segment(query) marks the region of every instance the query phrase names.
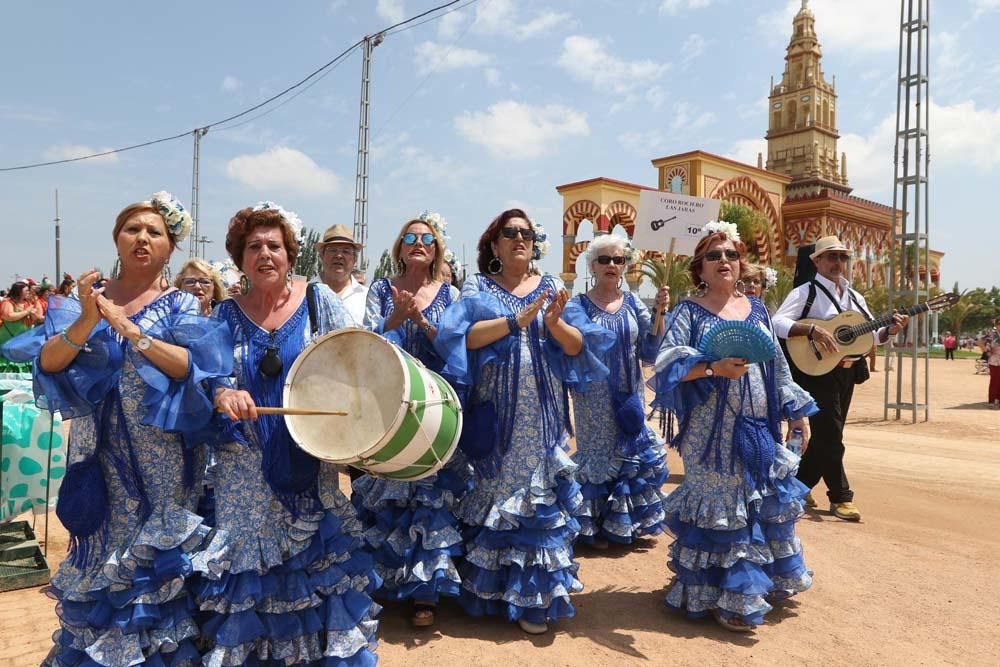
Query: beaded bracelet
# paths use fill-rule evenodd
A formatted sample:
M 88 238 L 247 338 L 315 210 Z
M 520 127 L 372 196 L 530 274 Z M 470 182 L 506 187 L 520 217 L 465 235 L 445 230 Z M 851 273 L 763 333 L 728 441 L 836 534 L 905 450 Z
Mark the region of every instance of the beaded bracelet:
M 60 335 L 63 340 L 70 346 L 74 349 L 78 351 L 84 351 L 88 352 L 92 350 L 85 342 L 83 345 L 79 345 L 73 342 L 69 337 L 66 329 L 63 329 Z
M 517 317 L 512 315 L 506 318 L 509 331 L 511 335 L 520 335 L 521 328 L 517 321 Z

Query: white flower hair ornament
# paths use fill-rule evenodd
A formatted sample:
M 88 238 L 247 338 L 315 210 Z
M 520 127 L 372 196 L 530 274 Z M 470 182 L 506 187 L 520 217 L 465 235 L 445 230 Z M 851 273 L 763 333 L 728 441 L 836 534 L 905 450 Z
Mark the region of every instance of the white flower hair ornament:
M 222 279 L 224 285 L 227 289 L 235 285 L 238 285 L 242 274 L 231 259 L 227 259 L 223 261 L 215 261 L 211 263 L 212 268 L 219 274 Z
M 627 242 L 624 249 L 624 255 L 626 259 L 626 264 L 634 264 L 638 262 L 640 254 L 638 250 L 632 246 L 631 242 Z
M 730 222 L 713 220 L 708 222 L 703 226 L 702 230 L 706 235 L 721 232 L 725 234 L 731 241 L 736 242 L 741 241 L 738 229 L 736 224 Z
M 446 231 L 447 227 L 447 221 L 439 213 L 427 211 L 426 210 L 416 219 L 426 223 L 437 231 L 437 232 L 442 239 L 447 239 Z
M 193 228 L 193 220 L 180 201 L 167 192 L 159 191 L 152 195 L 149 203 L 163 218 L 167 228 L 176 243 L 183 241 Z
M 304 244 L 305 239 L 302 220 L 293 212 L 285 209 L 279 205 L 271 201 L 262 201 L 252 208 L 253 211 L 270 210 L 275 210 L 280 214 L 291 229 L 293 234 L 300 246 Z
M 533 245 L 532 260 L 537 261 L 542 259 L 550 250 L 551 244 L 547 239 L 547 235 L 543 227 L 540 223 L 532 222 L 531 224 L 535 234 L 535 239 Z
M 764 270 L 764 279 L 763 288 L 767 289 L 774 286 L 776 284 L 778 275 L 776 270 L 771 267 L 766 267 Z

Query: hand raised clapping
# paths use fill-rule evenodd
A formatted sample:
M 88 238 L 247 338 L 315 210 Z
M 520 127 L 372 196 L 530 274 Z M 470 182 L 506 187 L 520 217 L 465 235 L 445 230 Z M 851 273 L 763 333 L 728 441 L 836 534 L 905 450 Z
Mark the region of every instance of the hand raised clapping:
M 569 300 L 569 295 L 567 290 L 563 289 L 557 292 L 555 296 L 550 302 L 546 308 L 543 317 L 546 326 L 551 329 L 559 320 L 565 306 Z

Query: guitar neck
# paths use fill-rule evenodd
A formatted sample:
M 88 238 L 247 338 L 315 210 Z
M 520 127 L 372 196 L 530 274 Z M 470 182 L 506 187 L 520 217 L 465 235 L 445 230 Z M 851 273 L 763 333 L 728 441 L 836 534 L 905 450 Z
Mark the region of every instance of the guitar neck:
M 852 327 L 855 336 L 875 331 L 881 328 L 892 324 L 894 313 L 887 313 L 879 317 L 861 324 Z M 901 313 L 911 316 L 920 314 L 929 310 L 929 305 L 924 303 L 895 311 Z

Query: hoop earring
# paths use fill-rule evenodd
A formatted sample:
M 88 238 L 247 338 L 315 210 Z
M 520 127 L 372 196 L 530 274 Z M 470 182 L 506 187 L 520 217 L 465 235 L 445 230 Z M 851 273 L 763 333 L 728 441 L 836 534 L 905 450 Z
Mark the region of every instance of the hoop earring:
M 244 295 L 248 294 L 251 289 L 252 284 L 247 276 L 244 273 L 240 278 L 239 283 L 240 293 Z
M 116 259 L 111 272 L 111 279 L 116 280 L 119 278 L 121 270 L 121 261 L 119 255 Z
M 695 295 L 700 298 L 705 296 L 708 290 L 708 285 L 702 280 L 698 285 L 695 291 Z
M 495 275 L 500 273 L 503 268 L 503 264 L 502 260 L 498 256 L 494 256 L 487 265 L 487 269 L 490 274 Z
M 289 287 L 291 286 L 293 278 L 293 274 L 291 270 L 289 270 L 286 274 L 286 286 Z
M 745 289 L 746 283 L 741 279 L 736 281 L 734 287 L 738 296 L 745 296 Z
M 161 277 L 166 286 L 162 289 L 164 290 L 169 289 L 171 285 L 171 278 L 172 276 L 169 264 L 165 264 L 161 270 Z
M 405 262 L 400 258 L 397 262 L 397 275 L 401 276 L 404 275 L 406 267 Z
M 618 289 L 621 290 L 623 285 L 624 280 L 624 276 L 620 276 L 619 280 L 617 284 Z

